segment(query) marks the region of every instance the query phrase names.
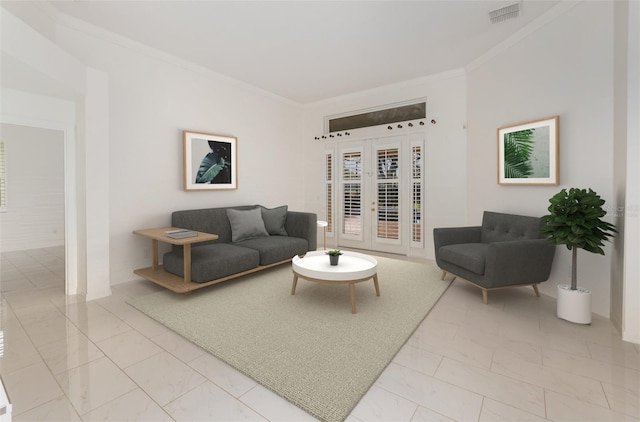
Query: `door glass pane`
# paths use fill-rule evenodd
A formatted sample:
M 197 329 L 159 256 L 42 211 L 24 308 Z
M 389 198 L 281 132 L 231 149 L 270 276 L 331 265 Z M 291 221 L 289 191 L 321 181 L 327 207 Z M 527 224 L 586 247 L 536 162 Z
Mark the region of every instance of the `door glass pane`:
M 414 179 L 420 179 L 422 174 L 422 150 L 420 146 L 414 146 L 412 149 L 412 175 Z
M 420 242 L 422 230 L 421 229 L 421 183 L 417 182 L 413 182 L 413 214 L 412 221 L 412 240 L 415 242 Z
M 361 233 L 361 183 L 350 183 L 344 185 L 344 198 L 343 221 L 343 233 L 347 234 L 358 235 Z
M 344 234 L 355 235 L 360 235 L 362 232 L 361 216 L 362 196 L 362 156 L 360 152 L 351 152 L 343 154 L 343 189 L 343 218 L 342 225 Z
M 377 176 L 378 180 L 377 187 L 377 237 L 387 239 L 399 239 L 399 186 L 398 182 L 399 172 L 399 150 L 395 148 L 377 150 Z M 390 180 L 395 180 L 392 182 L 387 182 Z
M 394 179 L 398 178 L 398 151 L 397 147 L 392 149 L 377 150 L 378 162 L 378 179 Z
M 361 179 L 362 171 L 362 160 L 360 152 L 344 153 L 343 156 L 343 180 L 356 180 Z
M 399 239 L 399 209 L 398 186 L 396 181 L 391 183 L 378 183 L 377 200 L 378 204 L 377 211 L 377 237 L 388 239 Z
M 327 223 L 326 232 L 333 233 L 333 177 L 332 179 L 333 171 L 333 154 L 327 153 L 325 157 L 326 161 L 325 162 L 326 170 L 325 174 L 326 176 L 325 180 L 326 192 L 326 213 Z
M 422 242 L 422 229 L 423 225 L 422 218 L 422 205 L 421 201 L 422 197 L 422 150 L 421 146 L 413 146 L 412 151 L 412 206 L 413 210 L 412 221 L 412 242 Z

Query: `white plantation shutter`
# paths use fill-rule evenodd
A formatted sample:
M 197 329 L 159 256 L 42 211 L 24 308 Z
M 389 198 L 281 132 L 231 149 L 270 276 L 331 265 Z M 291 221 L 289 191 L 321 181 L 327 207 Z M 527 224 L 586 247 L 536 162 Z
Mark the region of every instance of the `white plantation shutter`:
M 422 190 L 422 145 L 414 145 L 412 148 L 412 209 L 412 242 L 422 244 L 423 223 Z
M 377 149 L 377 238 L 384 239 L 399 239 L 399 185 L 398 181 L 399 157 L 399 152 L 398 148 Z
M 326 195 L 325 199 L 326 203 L 326 216 L 328 224 L 326 228 L 326 232 L 333 233 L 333 213 L 334 209 L 333 194 L 333 153 L 328 151 L 325 155 L 325 191 Z
M 362 206 L 362 154 L 359 150 L 353 152 L 346 152 L 342 154 L 343 167 L 342 182 L 343 194 L 342 225 L 344 234 L 360 236 L 362 233 L 361 214 Z

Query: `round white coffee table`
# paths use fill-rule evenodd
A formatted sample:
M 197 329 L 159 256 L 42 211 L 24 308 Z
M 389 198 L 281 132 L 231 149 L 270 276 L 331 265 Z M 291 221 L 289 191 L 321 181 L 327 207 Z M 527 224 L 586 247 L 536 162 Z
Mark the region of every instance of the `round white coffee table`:
M 377 297 L 380 293 L 377 274 L 377 263 L 376 259 L 370 256 L 356 252 L 344 251 L 339 260 L 339 264 L 335 266 L 330 265 L 329 258 L 324 251 L 313 251 L 307 253 L 304 257 L 294 256 L 292 260 L 293 280 L 291 295 L 295 294 L 298 278 L 302 278 L 314 282 L 329 284 L 349 284 L 352 313 L 356 314 L 355 291 L 355 283 L 361 282 L 373 279 Z

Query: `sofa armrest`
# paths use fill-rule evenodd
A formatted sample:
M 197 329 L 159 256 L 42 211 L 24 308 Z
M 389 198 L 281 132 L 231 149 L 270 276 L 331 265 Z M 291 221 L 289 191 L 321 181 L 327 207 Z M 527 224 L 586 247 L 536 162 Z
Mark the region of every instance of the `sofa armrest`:
M 528 239 L 522 240 L 507 241 L 490 243 L 487 252 L 485 271 L 485 279 L 492 281 L 495 286 L 543 282 L 549 278 L 555 253 L 556 246 L 545 239 Z
M 436 255 L 440 247 L 453 244 L 470 243 L 480 243 L 481 235 L 481 226 L 470 226 L 468 227 L 438 228 L 434 228 L 433 232 L 434 236 L 434 244 Z
M 307 240 L 309 251 L 313 251 L 317 249 L 317 215 L 314 213 L 292 211 L 288 211 L 285 226 L 288 236 L 302 238 Z

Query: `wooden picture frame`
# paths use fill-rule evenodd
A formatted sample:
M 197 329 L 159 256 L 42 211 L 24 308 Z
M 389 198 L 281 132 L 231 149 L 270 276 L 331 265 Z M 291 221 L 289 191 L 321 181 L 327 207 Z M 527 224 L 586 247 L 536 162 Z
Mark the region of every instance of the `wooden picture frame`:
M 237 138 L 228 136 L 187 131 L 183 131 L 184 179 L 184 187 L 185 191 L 204 190 L 230 190 L 237 189 Z
M 498 128 L 497 132 L 498 156 L 498 183 L 502 185 L 559 185 L 559 115 L 551 117 Z

